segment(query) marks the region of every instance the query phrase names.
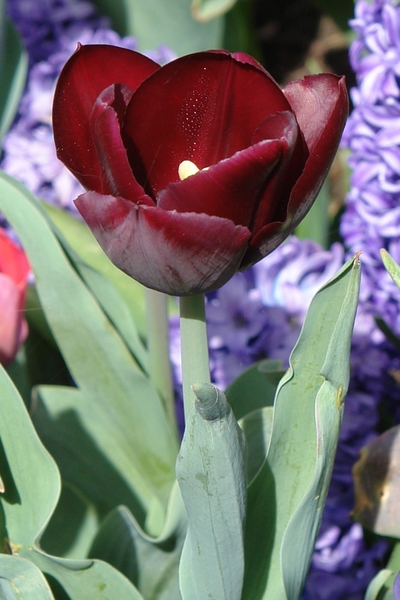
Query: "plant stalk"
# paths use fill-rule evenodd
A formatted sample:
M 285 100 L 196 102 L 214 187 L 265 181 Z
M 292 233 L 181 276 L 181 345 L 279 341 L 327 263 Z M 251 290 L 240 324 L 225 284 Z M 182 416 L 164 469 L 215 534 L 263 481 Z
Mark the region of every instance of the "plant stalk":
M 201 295 L 182 297 L 180 299 L 180 323 L 181 345 L 182 369 L 183 391 L 185 423 L 193 406 L 195 397 L 191 386 L 196 383 L 209 383 L 210 379 L 209 358 L 207 332 L 205 312 L 205 298 L 202 293 Z
M 149 365 L 150 377 L 157 390 L 160 394 L 164 402 L 167 414 L 176 433 L 177 433 L 177 427 L 174 396 L 169 349 L 169 334 L 167 296 L 157 291 L 146 288 L 147 332 L 147 341 L 149 357 Z

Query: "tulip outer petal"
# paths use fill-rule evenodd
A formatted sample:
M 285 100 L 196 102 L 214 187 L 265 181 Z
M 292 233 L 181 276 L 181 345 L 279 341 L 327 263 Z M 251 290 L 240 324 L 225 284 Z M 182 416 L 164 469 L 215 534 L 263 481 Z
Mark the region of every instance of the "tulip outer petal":
M 203 214 L 166 211 L 159 208 L 135 204 L 123 198 L 89 192 L 80 196 L 75 202 L 78 209 L 89 226 L 100 245 L 114 264 L 129 275 L 146 286 L 159 291 L 173 295 L 182 296 L 208 292 L 218 288 L 231 278 L 238 268 L 251 234 L 247 228 L 233 223 L 229 220 Z

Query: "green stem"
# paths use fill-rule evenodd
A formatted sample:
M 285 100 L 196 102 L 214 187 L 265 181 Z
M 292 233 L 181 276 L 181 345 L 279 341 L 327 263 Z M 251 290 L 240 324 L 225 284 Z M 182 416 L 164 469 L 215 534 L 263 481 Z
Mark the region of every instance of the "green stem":
M 168 314 L 167 302 L 168 298 L 165 294 L 146 288 L 147 333 L 147 339 L 149 358 L 149 364 L 150 378 L 164 401 L 167 414 L 175 431 L 177 432 L 177 427 L 175 410 L 174 393 L 172 379 L 171 366 L 169 354 L 169 337 Z
M 180 324 L 182 367 L 183 390 L 185 422 L 192 408 L 195 397 L 191 387 L 194 383 L 210 383 L 209 358 L 207 332 L 205 313 L 205 302 L 204 295 L 180 297 Z

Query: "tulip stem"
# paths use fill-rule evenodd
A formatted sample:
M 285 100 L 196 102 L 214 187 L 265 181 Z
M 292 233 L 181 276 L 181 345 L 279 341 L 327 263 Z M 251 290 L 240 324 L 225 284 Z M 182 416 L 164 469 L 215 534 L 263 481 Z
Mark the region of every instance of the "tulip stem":
M 207 330 L 205 312 L 205 300 L 204 295 L 200 295 L 184 297 L 180 297 L 180 322 L 181 344 L 182 368 L 183 392 L 185 420 L 186 422 L 193 405 L 195 397 L 191 386 L 196 383 L 210 383 L 210 375 Z
M 177 435 L 177 426 L 171 368 L 169 353 L 169 339 L 168 308 L 167 306 L 168 298 L 165 294 L 146 288 L 147 331 L 147 342 L 149 357 L 149 364 L 150 378 L 164 401 L 166 412 Z

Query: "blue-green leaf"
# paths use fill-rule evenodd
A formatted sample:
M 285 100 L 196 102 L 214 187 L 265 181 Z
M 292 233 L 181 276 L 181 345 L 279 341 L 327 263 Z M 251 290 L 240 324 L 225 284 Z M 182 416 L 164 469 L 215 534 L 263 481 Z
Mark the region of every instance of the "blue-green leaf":
M 0 64 L 0 149 L 2 140 L 12 123 L 16 114 L 25 83 L 28 65 L 28 60 L 26 52 L 23 49 L 18 33 L 10 20 L 6 18 L 1 26 L 0 35 L 5 35 L 1 39 L 0 53 L 2 53 Z
M 13 384 L 1 366 L 0 368 L 0 388 L 1 392 L 0 415 L 0 473 L 4 489 L 1 499 L 6 527 L 10 543 L 15 551 L 21 545 L 31 546 L 45 527 L 58 499 L 60 491 L 60 481 L 57 467 L 38 437 L 27 413 L 25 406 Z M 3 539 L 1 546 L 9 543 Z
M 134 583 L 145 599 L 156 600 L 181 600 L 178 577 L 178 567 L 187 527 L 187 521 L 178 486 L 174 486 L 168 509 L 164 531 L 159 538 L 151 538 L 145 534 L 127 508 L 123 506 L 118 507 L 105 519 L 95 539 L 90 552 L 90 556 L 105 560 L 117 568 Z
M 0 554 L 0 598 L 3 600 L 55 600 L 45 578 L 39 569 L 29 561 L 20 557 Z
M 263 465 L 266 457 L 272 431 L 273 411 L 273 406 L 266 406 L 266 407 L 256 410 L 248 414 L 238 422 L 244 432 L 247 442 L 248 455 L 247 462 L 247 477 L 249 486 Z
M 237 0 L 192 0 L 191 9 L 192 15 L 195 20 L 205 23 L 222 15 L 233 7 Z
M 140 51 L 152 49 L 164 44 L 170 47 L 179 55 L 208 49 L 221 47 L 223 31 L 223 21 L 221 17 L 215 18 L 205 24 L 194 19 L 191 10 L 192 0 L 168 0 L 168 2 L 161 2 L 157 0 L 94 0 L 100 12 L 111 17 L 114 26 L 121 35 L 132 35 L 137 39 Z M 210 9 L 215 8 L 219 4 L 219 14 L 224 4 L 228 5 L 233 0 L 202 0 L 202 7 L 197 8 L 211 15 Z
M 64 241 L 78 254 L 85 264 L 104 275 L 115 288 L 125 301 L 126 305 L 141 336 L 146 338 L 146 316 L 145 293 L 144 287 L 114 266 L 101 248 L 88 227 L 84 222 L 74 217 L 67 211 L 43 202 L 41 206 L 50 217 L 53 231 L 60 241 L 60 231 Z
M 2 493 L 1 498 L 0 527 L 2 552 L 13 552 L 12 560 L 17 556 L 27 559 L 36 565 L 43 573 L 53 576 L 66 591 L 70 600 L 108 600 L 112 598 L 124 598 L 124 600 L 143 600 L 132 584 L 117 571 L 107 564 L 100 561 L 83 560 L 77 561 L 61 559 L 50 556 L 38 549 L 37 544 L 45 527 L 49 520 L 59 497 L 60 481 L 57 466 L 40 441 L 31 422 L 23 401 L 4 370 L 0 365 L 0 387 L 1 393 L 0 416 L 0 469 Z M 0 582 L 4 583 L 3 589 L 8 593 L 10 590 L 6 580 L 10 581 L 14 572 L 14 578 L 11 588 L 15 589 L 14 584 L 22 586 L 24 582 L 14 579 L 26 566 L 24 562 L 8 562 L 4 559 L 0 563 Z M 23 590 L 25 595 L 9 596 L 10 600 L 16 598 L 44 600 L 52 598 L 47 592 L 42 579 L 35 568 L 31 568 L 26 574 L 33 585 L 41 591 L 42 595 L 27 595 L 29 586 Z
M 84 422 L 88 435 L 93 437 L 100 451 L 121 475 L 147 512 L 156 498 L 165 508 L 174 479 L 174 467 L 177 450 L 177 441 L 166 417 L 163 403 L 150 382 L 137 366 L 124 342 L 104 314 L 98 303 L 71 266 L 50 228 L 46 217 L 35 200 L 23 186 L 4 174 L 0 174 L 0 208 L 17 232 L 28 255 L 36 277 L 36 285 L 41 304 L 58 346 L 81 393 L 79 408 L 87 417 Z
M 131 600 L 143 600 L 142 596 L 129 581 L 122 574 L 105 562 L 90 560 L 75 560 L 59 558 L 48 555 L 37 549 L 23 547 L 19 550 L 21 555 L 34 563 L 42 572 L 56 580 L 65 592 L 70 600 L 112 600 L 116 599 Z
M 381 252 L 381 257 L 384 265 L 386 269 L 396 285 L 400 288 L 400 267 L 394 260 L 386 250 L 382 249 Z
M 392 570 L 388 569 L 384 569 L 379 571 L 375 577 L 371 581 L 366 591 L 365 600 L 378 600 L 379 594 L 381 593 L 382 589 L 387 581 L 393 574 Z M 386 594 L 382 600 L 393 600 L 393 594 L 391 590 L 387 590 Z
M 272 406 L 273 404 L 277 387 L 280 380 L 284 374 L 281 361 L 263 359 L 247 369 L 236 378 L 230 385 L 226 391 L 226 396 L 235 416 L 238 420 L 253 411 L 266 406 Z
M 188 516 L 188 531 L 185 541 L 180 566 L 180 585 L 183 600 L 203 600 L 208 597 L 223 600 L 240 600 L 243 579 L 244 565 L 243 534 L 246 502 L 245 439 L 223 394 L 210 384 L 195 384 L 193 388 L 196 398 L 195 406 L 190 413 L 176 467 L 177 477 Z
M 310 562 L 330 479 L 343 407 L 343 402 L 349 379 L 349 357 L 352 329 L 357 305 L 360 274 L 358 257 L 345 264 L 334 278 L 317 293 L 311 305 L 302 331 L 290 359 L 290 368 L 279 384 L 275 402 L 271 438 L 266 461 L 249 489 L 246 537 L 246 573 L 243 600 L 266 600 L 272 598 L 295 600 L 299 597 Z

